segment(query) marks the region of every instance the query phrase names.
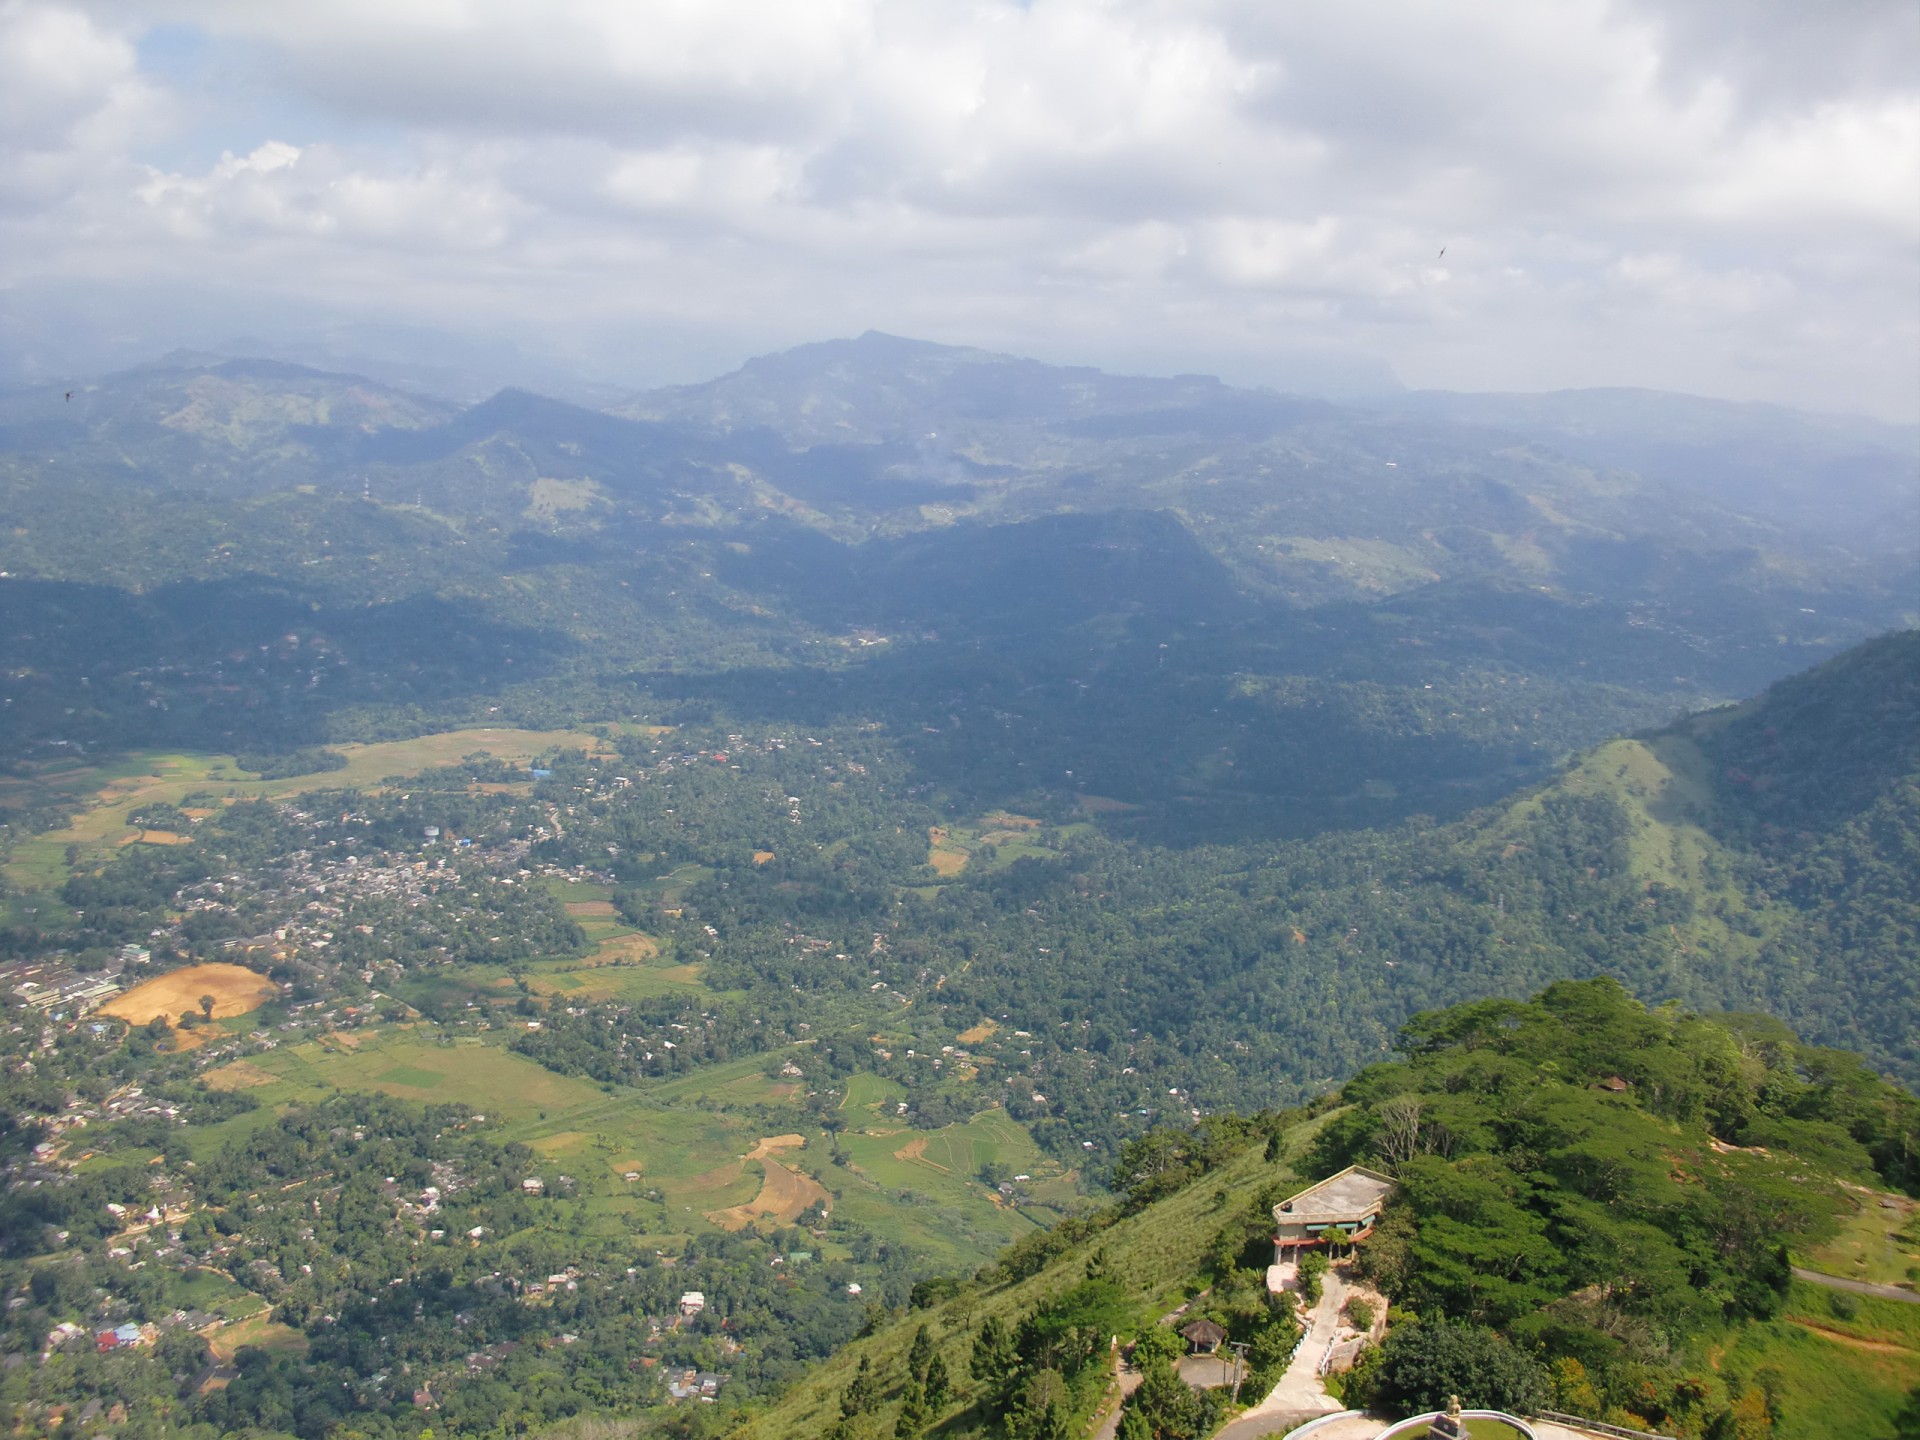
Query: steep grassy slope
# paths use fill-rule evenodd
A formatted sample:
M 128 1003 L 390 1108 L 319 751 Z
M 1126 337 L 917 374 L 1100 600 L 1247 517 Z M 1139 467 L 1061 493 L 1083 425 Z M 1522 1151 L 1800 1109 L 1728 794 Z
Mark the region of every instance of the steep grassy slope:
M 1268 1160 L 1264 1134 L 1232 1147 L 1218 1166 L 1166 1199 L 1105 1225 L 1060 1231 L 1044 1249 L 1031 1244 L 977 1281 L 964 1282 L 956 1295 L 898 1317 L 821 1366 L 773 1406 L 745 1417 L 726 1433 L 738 1440 L 794 1440 L 824 1434 L 841 1416 L 841 1396 L 865 1360 L 870 1363 L 889 1412 L 906 1384 L 906 1359 L 914 1331 L 924 1323 L 933 1332 L 948 1370 L 977 1398 L 979 1387 L 966 1380 L 973 1339 L 991 1318 L 1011 1327 L 1046 1300 L 1070 1290 L 1084 1278 L 1096 1252 L 1105 1252 L 1101 1264 L 1127 1289 L 1134 1328 L 1147 1326 L 1206 1286 L 1207 1259 L 1223 1229 L 1239 1221 L 1255 1199 L 1269 1191 L 1287 1189 L 1299 1176 L 1290 1164 Z M 952 1434 L 972 1433 L 987 1422 L 963 1399 L 948 1407 Z M 1324 1120 L 1298 1120 L 1284 1131 L 1287 1151 L 1303 1149 Z M 859 1434 L 891 1434 L 891 1413 L 869 1417 Z M 1104 1394 L 1104 1385 L 1093 1385 L 1085 1399 Z M 1035 1270 L 1032 1256 L 1048 1256 Z
M 1399 1414 L 1430 1404 L 1405 1357 L 1419 1337 L 1498 1333 L 1486 1353 L 1510 1356 L 1485 1385 L 1518 1385 L 1530 1401 L 1684 1437 L 1740 1433 L 1749 1416 L 1772 1414 L 1780 1436 L 1880 1435 L 1920 1373 L 1920 1307 L 1856 1297 L 1789 1280 L 1786 1261 L 1816 1254 L 1862 1206 L 1878 1210 L 1889 1180 L 1920 1187 L 1910 1153 L 1920 1137 L 1920 1104 L 1843 1056 L 1800 1047 L 1786 1034 L 1639 1006 L 1608 981 L 1557 985 L 1530 1002 L 1483 1002 L 1423 1016 L 1402 1035 L 1402 1060 L 1363 1072 L 1308 1121 L 1257 1125 L 1217 1146 L 1171 1194 L 1052 1238 L 1053 1255 L 1035 1272 L 1033 1242 L 946 1299 L 939 1293 L 824 1364 L 776 1405 L 717 1429 L 737 1440 L 893 1435 L 915 1330 L 926 1325 L 965 1395 L 944 1407 L 930 1433 L 953 1437 L 1009 1434 L 983 1408 L 987 1387 L 965 1383 L 972 1338 L 995 1324 L 1011 1327 L 1094 1272 L 1119 1277 L 1131 1304 L 1116 1333 L 1138 1333 L 1179 1302 L 1213 1287 L 1189 1314 L 1205 1313 L 1262 1254 L 1264 1207 L 1295 1182 L 1357 1160 L 1397 1173 L 1402 1186 L 1357 1267 L 1398 1304 L 1388 1342 L 1347 1381 L 1347 1400 Z M 1073 1391 L 1076 1416 L 1099 1407 L 1104 1371 Z M 1161 1132 L 1124 1156 L 1123 1169 L 1143 1177 Z M 843 1394 L 871 1383 L 875 1398 L 841 1425 Z M 1920 1279 L 1920 1240 L 1897 1241 Z M 1170 1187 L 1165 1177 L 1139 1180 L 1135 1199 Z M 1216 1125 L 1195 1144 L 1230 1133 Z

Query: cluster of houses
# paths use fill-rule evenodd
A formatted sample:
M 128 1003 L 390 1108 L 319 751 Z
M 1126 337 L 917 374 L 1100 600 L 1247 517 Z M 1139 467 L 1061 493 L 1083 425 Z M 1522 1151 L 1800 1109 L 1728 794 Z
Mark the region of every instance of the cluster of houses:
M 78 1020 L 124 990 L 121 978 L 126 962 L 122 957 L 108 962 L 106 969 L 86 971 L 76 970 L 63 955 L 0 965 L 0 985 L 29 1007 L 54 1020 Z
M 730 1377 L 724 1374 L 687 1368 L 668 1381 L 667 1389 L 671 1400 L 678 1401 L 697 1399 L 709 1403 L 715 1400 L 720 1390 Z

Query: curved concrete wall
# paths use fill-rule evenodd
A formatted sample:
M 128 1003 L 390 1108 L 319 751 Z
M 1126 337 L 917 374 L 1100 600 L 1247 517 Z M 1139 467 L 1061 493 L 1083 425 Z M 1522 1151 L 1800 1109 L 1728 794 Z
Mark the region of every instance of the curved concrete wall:
M 1426 1435 L 1428 1426 L 1445 1412 L 1435 1411 L 1409 1418 L 1380 1431 L 1374 1440 L 1390 1440 L 1394 1437 L 1405 1436 L 1412 1440 Z M 1501 1421 L 1511 1426 L 1526 1440 L 1538 1440 L 1536 1433 L 1522 1418 L 1504 1412 L 1462 1409 L 1461 1418 L 1468 1420 L 1484 1419 Z

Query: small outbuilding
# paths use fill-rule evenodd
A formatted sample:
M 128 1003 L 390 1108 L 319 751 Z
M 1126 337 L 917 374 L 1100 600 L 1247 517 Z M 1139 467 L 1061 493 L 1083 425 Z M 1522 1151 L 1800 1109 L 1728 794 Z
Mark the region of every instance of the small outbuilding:
M 1188 1341 L 1193 1354 L 1210 1354 L 1216 1352 L 1227 1333 L 1225 1329 L 1212 1320 L 1203 1318 L 1195 1321 L 1184 1327 L 1178 1332 Z

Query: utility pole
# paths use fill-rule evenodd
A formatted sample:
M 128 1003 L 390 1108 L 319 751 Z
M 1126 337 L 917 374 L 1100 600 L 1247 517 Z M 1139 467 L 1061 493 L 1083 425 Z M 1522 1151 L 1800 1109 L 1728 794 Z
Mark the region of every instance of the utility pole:
M 1232 1404 L 1237 1407 L 1239 1393 L 1243 1378 L 1243 1363 L 1249 1346 L 1247 1342 L 1229 1342 L 1234 1354 L 1234 1377 L 1232 1395 Z

